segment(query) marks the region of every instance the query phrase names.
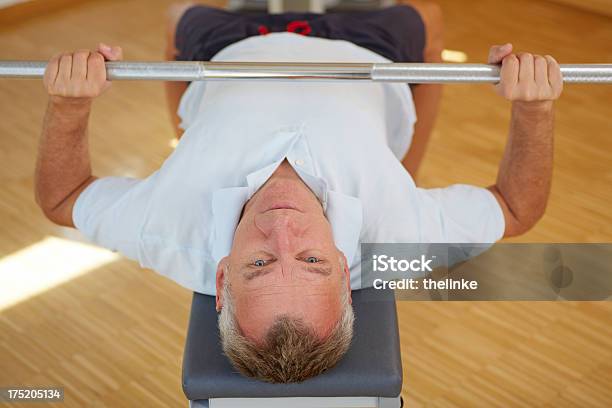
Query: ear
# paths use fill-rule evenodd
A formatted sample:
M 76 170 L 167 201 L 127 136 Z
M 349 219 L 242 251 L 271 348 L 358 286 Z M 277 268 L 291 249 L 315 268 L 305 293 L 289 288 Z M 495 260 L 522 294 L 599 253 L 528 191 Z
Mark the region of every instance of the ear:
M 217 267 L 216 278 L 216 311 L 219 312 L 221 311 L 223 304 L 223 299 L 222 299 L 224 283 L 224 279 L 226 279 L 225 273 L 226 269 L 229 264 L 229 257 L 226 256 L 220 260 Z
M 339 250 L 340 258 L 340 262 L 343 269 L 343 273 L 345 274 L 346 289 L 348 292 L 349 299 L 349 303 L 352 304 L 352 294 L 350 284 L 350 270 L 348 264 L 348 262 L 344 254 L 340 251 Z

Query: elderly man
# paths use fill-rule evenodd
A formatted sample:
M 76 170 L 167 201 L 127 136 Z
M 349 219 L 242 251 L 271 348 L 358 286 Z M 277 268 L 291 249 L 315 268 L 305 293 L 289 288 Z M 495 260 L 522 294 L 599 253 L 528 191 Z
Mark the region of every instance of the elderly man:
M 488 188 L 460 184 L 438 189 L 418 189 L 408 171 L 416 171 L 433 120 L 440 87 L 374 83 L 217 82 L 168 85 L 168 95 L 173 114 L 179 100 L 177 122 L 185 131 L 176 149 L 159 170 L 144 179 L 92 176 L 86 132 L 92 101 L 108 87 L 103 61 L 121 59 L 121 49 L 100 45 L 97 50 L 61 54 L 50 60 L 44 82 L 50 95 L 36 173 L 37 201 L 48 218 L 60 225 L 75 227 L 96 243 L 117 251 L 195 291 L 216 296 L 224 352 L 242 373 L 272 382 L 299 382 L 336 364 L 350 344 L 353 318 L 349 291 L 359 288 L 359 242 L 491 242 L 528 231 L 543 214 L 548 197 L 552 167 L 553 101 L 561 94 L 562 82 L 559 66 L 552 57 L 513 53 L 511 44 L 491 47 L 489 63 L 502 63 L 501 81 L 495 89 L 513 103 L 509 138 L 496 184 Z M 415 7 L 404 5 L 374 12 L 316 15 L 245 16 L 200 6 L 174 7 L 171 12 L 169 58 L 229 61 L 324 61 L 347 62 L 419 61 L 439 59 L 440 43 L 437 9 L 412 1 Z M 416 122 L 415 111 L 426 124 Z M 414 153 L 411 140 L 420 145 Z M 301 33 L 287 32 L 299 26 Z

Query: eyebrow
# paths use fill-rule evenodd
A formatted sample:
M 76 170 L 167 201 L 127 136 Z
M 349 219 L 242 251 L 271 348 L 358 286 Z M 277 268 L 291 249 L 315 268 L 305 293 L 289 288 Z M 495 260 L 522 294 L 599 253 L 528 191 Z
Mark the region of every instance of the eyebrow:
M 252 270 L 248 267 L 247 267 L 243 269 L 243 275 L 245 279 L 245 280 L 249 281 L 253 279 L 258 277 L 263 276 L 271 272 L 272 268 L 270 267 L 260 268 L 253 270 Z
M 268 274 L 272 271 L 272 266 L 267 266 L 269 267 L 259 268 L 255 270 L 250 270 L 248 267 L 243 269 L 243 275 L 246 280 L 250 281 L 254 279 Z M 306 266 L 305 270 L 306 272 L 320 275 L 325 276 L 330 276 L 332 273 L 332 268 L 328 265 L 313 265 Z

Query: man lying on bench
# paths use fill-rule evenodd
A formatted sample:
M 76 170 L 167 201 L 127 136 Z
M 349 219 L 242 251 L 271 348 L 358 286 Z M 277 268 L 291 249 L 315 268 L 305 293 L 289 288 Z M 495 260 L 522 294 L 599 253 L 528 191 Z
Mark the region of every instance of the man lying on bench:
M 513 103 L 509 139 L 495 186 L 484 188 L 460 184 L 438 189 L 418 189 L 410 173 L 416 174 L 438 104 L 440 86 L 375 83 L 201 82 L 190 84 L 168 84 L 168 95 L 173 115 L 181 100 L 176 121 L 185 131 L 177 147 L 158 171 L 143 179 L 92 176 L 88 150 L 87 125 L 93 99 L 110 86 L 105 77 L 104 60 L 121 60 L 121 49 L 100 45 L 96 51 L 81 50 L 52 57 L 43 80 L 50 96 L 45 120 L 36 174 L 36 199 L 48 218 L 59 225 L 75 227 L 95 243 L 120 252 L 188 288 L 204 294 L 216 295 L 223 349 L 237 370 L 269 382 L 295 382 L 314 376 L 334 365 L 349 347 L 352 331 L 351 289 L 359 289 L 359 242 L 491 242 L 528 231 L 544 213 L 551 182 L 553 102 L 561 93 L 562 81 L 559 66 L 552 57 L 513 53 L 511 44 L 491 47 L 489 63 L 502 63 L 501 80 L 495 89 Z M 371 12 L 331 14 L 240 15 L 202 6 L 178 6 L 171 8 L 169 58 L 229 61 L 407 62 L 439 61 L 441 48 L 439 9 L 421 1 Z

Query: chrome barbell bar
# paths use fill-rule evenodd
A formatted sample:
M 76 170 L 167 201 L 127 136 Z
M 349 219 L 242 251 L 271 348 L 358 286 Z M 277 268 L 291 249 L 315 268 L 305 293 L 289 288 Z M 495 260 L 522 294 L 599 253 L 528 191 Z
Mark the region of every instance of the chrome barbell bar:
M 499 65 L 479 64 L 423 63 L 317 63 L 275 62 L 189 62 L 181 61 L 159 62 L 121 62 L 106 62 L 108 78 L 112 80 L 152 80 L 175 81 L 240 80 L 342 80 L 415 83 L 493 83 L 499 81 Z M 564 82 L 573 83 L 612 83 L 612 64 L 563 64 L 560 66 Z M 47 64 L 47 61 L 0 61 L 0 78 L 42 78 Z

